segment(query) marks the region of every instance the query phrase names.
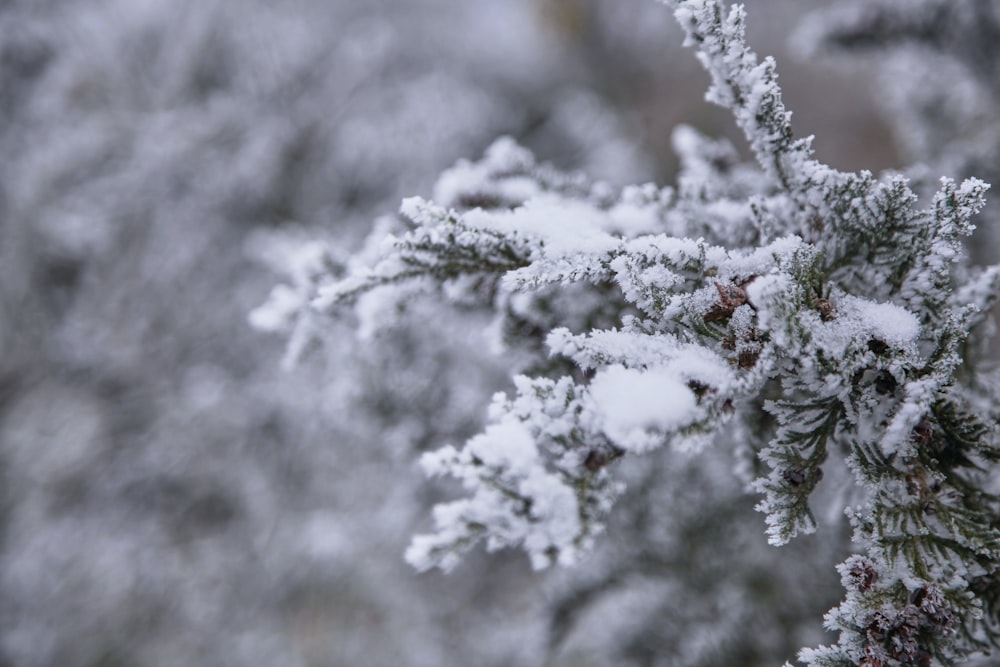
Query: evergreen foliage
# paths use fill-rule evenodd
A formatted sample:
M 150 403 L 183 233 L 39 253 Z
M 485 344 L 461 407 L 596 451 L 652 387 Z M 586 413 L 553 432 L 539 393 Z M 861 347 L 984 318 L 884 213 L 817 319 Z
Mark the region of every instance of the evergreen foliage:
M 513 393 L 495 396 L 487 428 L 458 448 L 448 445 L 420 459 L 429 474 L 457 478 L 468 495 L 434 508 L 435 532 L 415 538 L 405 557 L 418 569 L 452 569 L 473 546 L 524 548 L 535 568 L 575 563 L 591 549 L 614 505 L 627 491 L 616 475 L 619 460 L 667 448 L 693 457 L 730 444 L 735 430 L 767 467 L 754 482 L 770 543 L 777 546 L 817 529 L 814 490 L 853 476 L 853 490 L 839 498 L 854 530 L 855 553 L 839 566 L 846 597 L 826 618 L 826 627 L 840 634 L 836 644 L 801 651 L 800 660 L 811 667 L 942 665 L 997 644 L 1000 634 L 1000 497 L 994 492 L 999 451 L 994 388 L 966 371 L 978 363 L 970 336 L 987 315 L 1000 288 L 1000 267 L 972 268 L 965 259 L 963 239 L 971 234 L 989 188 L 983 181 L 942 179 L 928 202 L 903 175 L 841 172 L 813 159 L 810 138 L 795 138 L 771 58 L 760 60 L 744 41 L 744 10 L 715 0 L 668 1 L 712 80 L 707 99 L 732 111 L 757 164 L 740 164 L 732 147 L 679 127 L 674 137 L 683 168 L 676 187 L 632 186 L 620 190 L 542 165 L 509 139 L 498 140 L 478 163 L 461 162 L 441 177 L 432 200 L 404 200 L 393 235 L 380 226 L 361 254 L 313 272 L 298 301 L 299 338 L 322 334 L 323 316 L 342 317 L 352 306 L 367 328 L 390 327 L 416 293 L 430 293 L 466 309 L 492 312 L 497 343 L 517 359 Z M 277 295 L 256 317 L 289 310 Z M 758 423 L 760 428 L 732 429 L 734 423 Z

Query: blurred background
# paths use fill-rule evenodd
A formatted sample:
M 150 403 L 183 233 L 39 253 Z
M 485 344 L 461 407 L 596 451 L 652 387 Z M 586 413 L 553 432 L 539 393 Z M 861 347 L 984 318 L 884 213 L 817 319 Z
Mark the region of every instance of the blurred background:
M 834 517 L 827 537 L 813 536 L 780 551 L 765 546 L 762 520 L 732 470 L 740 463 L 724 448 L 698 461 L 652 460 L 625 474 L 636 488 L 592 559 L 570 571 L 533 573 L 520 553 L 477 555 L 451 575 L 417 574 L 401 560 L 411 535 L 429 528 L 429 506 L 451 487 L 428 484 L 415 464 L 420 451 L 476 432 L 490 395 L 508 382 L 503 362 L 482 361 L 475 339 L 432 318 L 422 323 L 449 345 L 403 331 L 388 341 L 356 341 L 345 327 L 342 348 L 309 354 L 291 371 L 280 368 L 286 338 L 258 333 L 246 324 L 301 244 L 320 238 L 347 252 L 356 248 L 377 216 L 395 211 L 402 196 L 430 193 L 437 174 L 460 158 L 477 158 L 498 135 L 511 134 L 544 160 L 617 184 L 672 180 L 671 130 L 680 121 L 743 146 L 727 113 L 702 101 L 707 79 L 664 6 L 647 0 L 12 0 L 0 4 L 0 460 L 0 665 L 5 667 L 507 665 L 778 665 L 803 645 L 833 640 L 821 631 L 821 614 L 841 597 L 833 564 L 843 558 L 845 529 Z M 912 157 L 890 132 L 873 69 L 865 63 L 805 55 L 788 41 L 807 4 L 790 0 L 748 0 L 750 42 L 760 52 L 777 56 L 786 100 L 801 134 L 815 133 L 818 158 L 843 169 L 899 168 Z

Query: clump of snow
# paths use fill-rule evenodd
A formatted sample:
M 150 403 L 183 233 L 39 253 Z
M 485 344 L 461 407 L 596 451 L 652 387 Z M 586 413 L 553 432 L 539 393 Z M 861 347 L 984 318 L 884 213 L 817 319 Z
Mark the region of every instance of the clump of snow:
M 776 264 L 780 266 L 789 261 L 797 254 L 812 252 L 798 235 L 789 235 L 776 239 L 767 245 L 742 253 L 733 252 L 728 270 L 737 275 L 747 276 L 755 274 L 763 274 L 772 270 Z M 765 283 L 761 283 L 756 289 L 761 289 Z
M 399 208 L 399 213 L 404 217 L 421 226 L 432 226 L 437 222 L 444 210 L 443 208 L 418 196 L 403 198 Z M 384 247 L 386 243 L 391 241 L 393 238 L 390 234 L 382 243 Z
M 891 421 L 885 429 L 883 436 L 879 444 L 883 452 L 887 455 L 902 451 L 905 455 L 911 454 L 914 446 L 911 436 L 914 428 L 929 410 L 935 399 L 939 386 L 938 379 L 932 376 L 924 379 L 912 381 L 907 384 L 904 402 L 900 405 Z
M 902 344 L 916 339 L 920 333 L 920 324 L 916 317 L 904 308 L 891 303 L 877 303 L 857 298 L 849 297 L 848 301 L 852 309 L 856 312 L 859 319 L 871 327 L 872 332 L 889 343 Z
M 727 391 L 734 380 L 733 371 L 718 354 L 710 350 L 691 346 L 691 348 L 670 363 L 670 372 L 688 381 L 694 381 L 718 391 Z
M 500 174 L 526 170 L 534 166 L 535 160 L 531 152 L 527 149 L 518 145 L 514 139 L 508 136 L 504 136 L 495 140 L 485 152 L 485 162 L 493 172 Z
M 459 207 L 466 198 L 489 200 L 505 205 L 513 205 L 530 199 L 540 194 L 541 190 L 536 180 L 527 175 L 536 166 L 534 156 L 526 149 L 520 146 L 511 137 L 500 137 L 488 148 L 482 161 L 474 162 L 462 160 L 441 174 L 434 187 L 433 200 L 444 207 Z
M 510 211 L 490 212 L 479 210 L 469 211 L 462 220 L 471 227 L 496 231 L 504 234 L 519 233 L 537 238 L 541 241 L 546 255 L 571 255 L 581 253 L 595 253 L 608 252 L 618 247 L 620 241 L 604 230 L 607 224 L 606 215 L 586 202 L 574 201 L 552 196 L 540 196 L 525 205 Z
M 547 338 L 547 343 L 553 355 L 558 354 L 571 358 L 583 369 L 593 369 L 604 365 L 629 363 L 633 366 L 644 365 L 669 373 L 683 382 L 695 381 L 717 391 L 728 390 L 733 381 L 733 372 L 725 360 L 713 351 L 699 345 L 682 342 L 670 334 L 652 335 L 632 331 L 606 330 L 595 330 L 586 334 L 574 335 L 566 328 L 560 327 L 551 331 Z
M 534 440 L 528 428 L 522 422 L 512 419 L 509 419 L 489 425 L 483 433 L 472 438 L 467 445 L 467 452 L 488 466 L 508 469 L 516 474 L 527 474 L 538 461 L 538 453 Z
M 626 368 L 620 365 L 613 365 L 599 372 L 590 384 L 590 394 L 595 406 L 595 411 L 606 435 L 618 445 L 626 449 L 647 449 L 652 445 L 644 435 L 649 429 L 664 432 L 674 431 L 691 423 L 699 412 L 694 394 L 674 372 L 664 368 L 642 370 Z
M 863 349 L 873 338 L 902 351 L 911 350 L 920 333 L 920 325 L 915 315 L 900 306 L 890 303 L 880 303 L 840 293 L 831 297 L 833 316 L 829 321 L 821 321 L 815 314 L 805 313 L 802 317 L 812 317 L 816 321 L 811 322 L 813 344 L 829 358 L 838 358 L 852 354 L 851 349 Z

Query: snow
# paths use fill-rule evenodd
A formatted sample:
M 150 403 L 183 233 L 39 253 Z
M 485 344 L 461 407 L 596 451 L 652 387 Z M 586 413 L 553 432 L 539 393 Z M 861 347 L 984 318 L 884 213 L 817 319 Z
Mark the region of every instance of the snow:
M 524 424 L 514 419 L 507 419 L 488 426 L 483 433 L 469 440 L 466 450 L 470 455 L 480 460 L 487 466 L 508 469 L 515 473 L 526 474 L 538 461 L 538 452 L 532 435 Z
M 718 218 L 717 226 L 721 229 L 735 230 L 744 227 L 751 216 L 752 210 L 749 202 L 729 199 L 722 199 L 705 204 L 705 214 Z
M 849 297 L 849 302 L 856 314 L 862 322 L 866 323 L 872 332 L 887 343 L 902 344 L 916 339 L 920 333 L 920 324 L 916 317 L 904 308 L 891 303 L 877 303 L 857 298 Z
M 619 246 L 620 241 L 607 232 L 608 220 L 606 215 L 588 203 L 545 195 L 511 211 L 489 212 L 478 210 L 469 211 L 463 218 L 463 222 L 473 228 L 486 229 L 508 234 L 519 233 L 534 237 L 541 241 L 545 255 L 566 255 L 610 252 Z
M 595 330 L 585 335 L 573 335 L 568 329 L 560 327 L 550 332 L 546 342 L 552 353 L 570 357 L 583 369 L 596 368 L 603 365 L 628 363 L 632 366 L 645 365 L 673 375 L 683 382 L 696 381 L 708 387 L 723 391 L 729 388 L 733 381 L 733 373 L 725 361 L 715 352 L 697 344 L 683 343 L 674 336 L 667 334 L 655 335 L 614 329 L 608 330 Z
M 623 448 L 648 448 L 641 436 L 643 432 L 651 429 L 666 432 L 674 431 L 691 423 L 699 411 L 694 394 L 678 377 L 675 373 L 665 368 L 642 370 L 626 368 L 620 365 L 613 365 L 599 372 L 591 383 L 590 392 L 599 421 L 603 424 L 603 430 L 610 439 Z
M 419 225 L 426 226 L 431 226 L 439 219 L 444 212 L 444 209 L 418 196 L 404 198 L 400 204 L 399 211 L 401 215 Z M 386 240 L 391 239 L 392 235 L 387 235 Z
M 540 194 L 540 188 L 534 180 L 526 176 L 513 175 L 534 168 L 534 159 L 531 153 L 518 145 L 510 137 L 500 137 L 487 150 L 484 160 L 478 163 L 462 160 L 439 177 L 434 187 L 434 201 L 443 206 L 456 206 L 465 194 L 491 195 L 502 201 L 515 202 L 525 201 Z
M 627 238 L 631 238 L 644 234 L 651 234 L 662 231 L 663 224 L 659 205 L 661 201 L 668 201 L 672 194 L 670 190 L 661 191 L 652 184 L 647 184 L 643 186 L 628 186 L 622 192 L 620 200 L 608 212 L 613 230 Z
M 812 251 L 798 235 L 789 235 L 777 239 L 765 246 L 740 254 L 733 252 L 727 271 L 732 275 L 744 277 L 768 273 L 776 266 L 791 260 L 795 255 Z M 761 283 L 759 289 L 766 283 Z
M 940 387 L 940 379 L 932 375 L 927 378 L 911 381 L 906 385 L 905 397 L 904 401 L 897 410 L 890 423 L 885 427 L 883 435 L 879 444 L 884 454 L 889 455 L 898 452 L 911 453 L 914 446 L 912 439 L 913 429 L 928 412 L 933 404 Z

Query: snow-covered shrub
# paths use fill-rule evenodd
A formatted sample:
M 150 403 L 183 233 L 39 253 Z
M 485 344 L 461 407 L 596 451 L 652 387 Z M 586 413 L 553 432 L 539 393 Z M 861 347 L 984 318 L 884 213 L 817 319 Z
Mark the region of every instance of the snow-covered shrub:
M 440 179 L 432 200 L 406 199 L 397 218 L 378 228 L 361 253 L 312 273 L 295 294 L 280 290 L 254 317 L 260 322 L 293 321 L 299 342 L 323 336 L 329 320 L 353 309 L 367 333 L 394 330 L 400 317 L 432 296 L 470 313 L 493 312 L 490 332 L 516 372 L 512 391 L 494 396 L 488 425 L 459 448 L 449 444 L 421 457 L 429 474 L 458 478 L 468 495 L 435 507 L 433 533 L 416 537 L 405 556 L 417 569 L 452 569 L 473 546 L 524 548 L 534 568 L 577 564 L 598 542 L 615 503 L 663 498 L 650 490 L 628 491 L 619 472 L 643 457 L 680 469 L 701 457 L 718 467 L 717 449 L 748 451 L 757 459 L 744 466 L 773 546 L 817 530 L 819 515 L 846 513 L 853 531 L 854 552 L 838 568 L 846 595 L 826 617 L 826 628 L 840 633 L 836 644 L 801 651 L 800 660 L 813 667 L 946 664 L 997 643 L 1000 587 L 995 379 L 986 374 L 969 335 L 993 303 L 1000 283 L 1000 267 L 972 268 L 964 261 L 963 238 L 971 234 L 989 186 L 981 181 L 940 179 L 936 193 L 922 202 L 901 174 L 842 173 L 813 159 L 810 139 L 794 137 L 772 59 L 759 60 L 744 41 L 744 11 L 715 0 L 677 0 L 669 3 L 711 77 L 710 100 L 732 111 L 757 164 L 741 164 L 732 148 L 679 127 L 674 142 L 685 167 L 674 189 L 645 185 L 618 189 L 539 164 L 511 140 L 498 140 L 479 163 L 461 162 Z M 684 506 L 697 517 L 710 503 Z M 662 477 L 680 485 L 687 480 L 667 472 Z

